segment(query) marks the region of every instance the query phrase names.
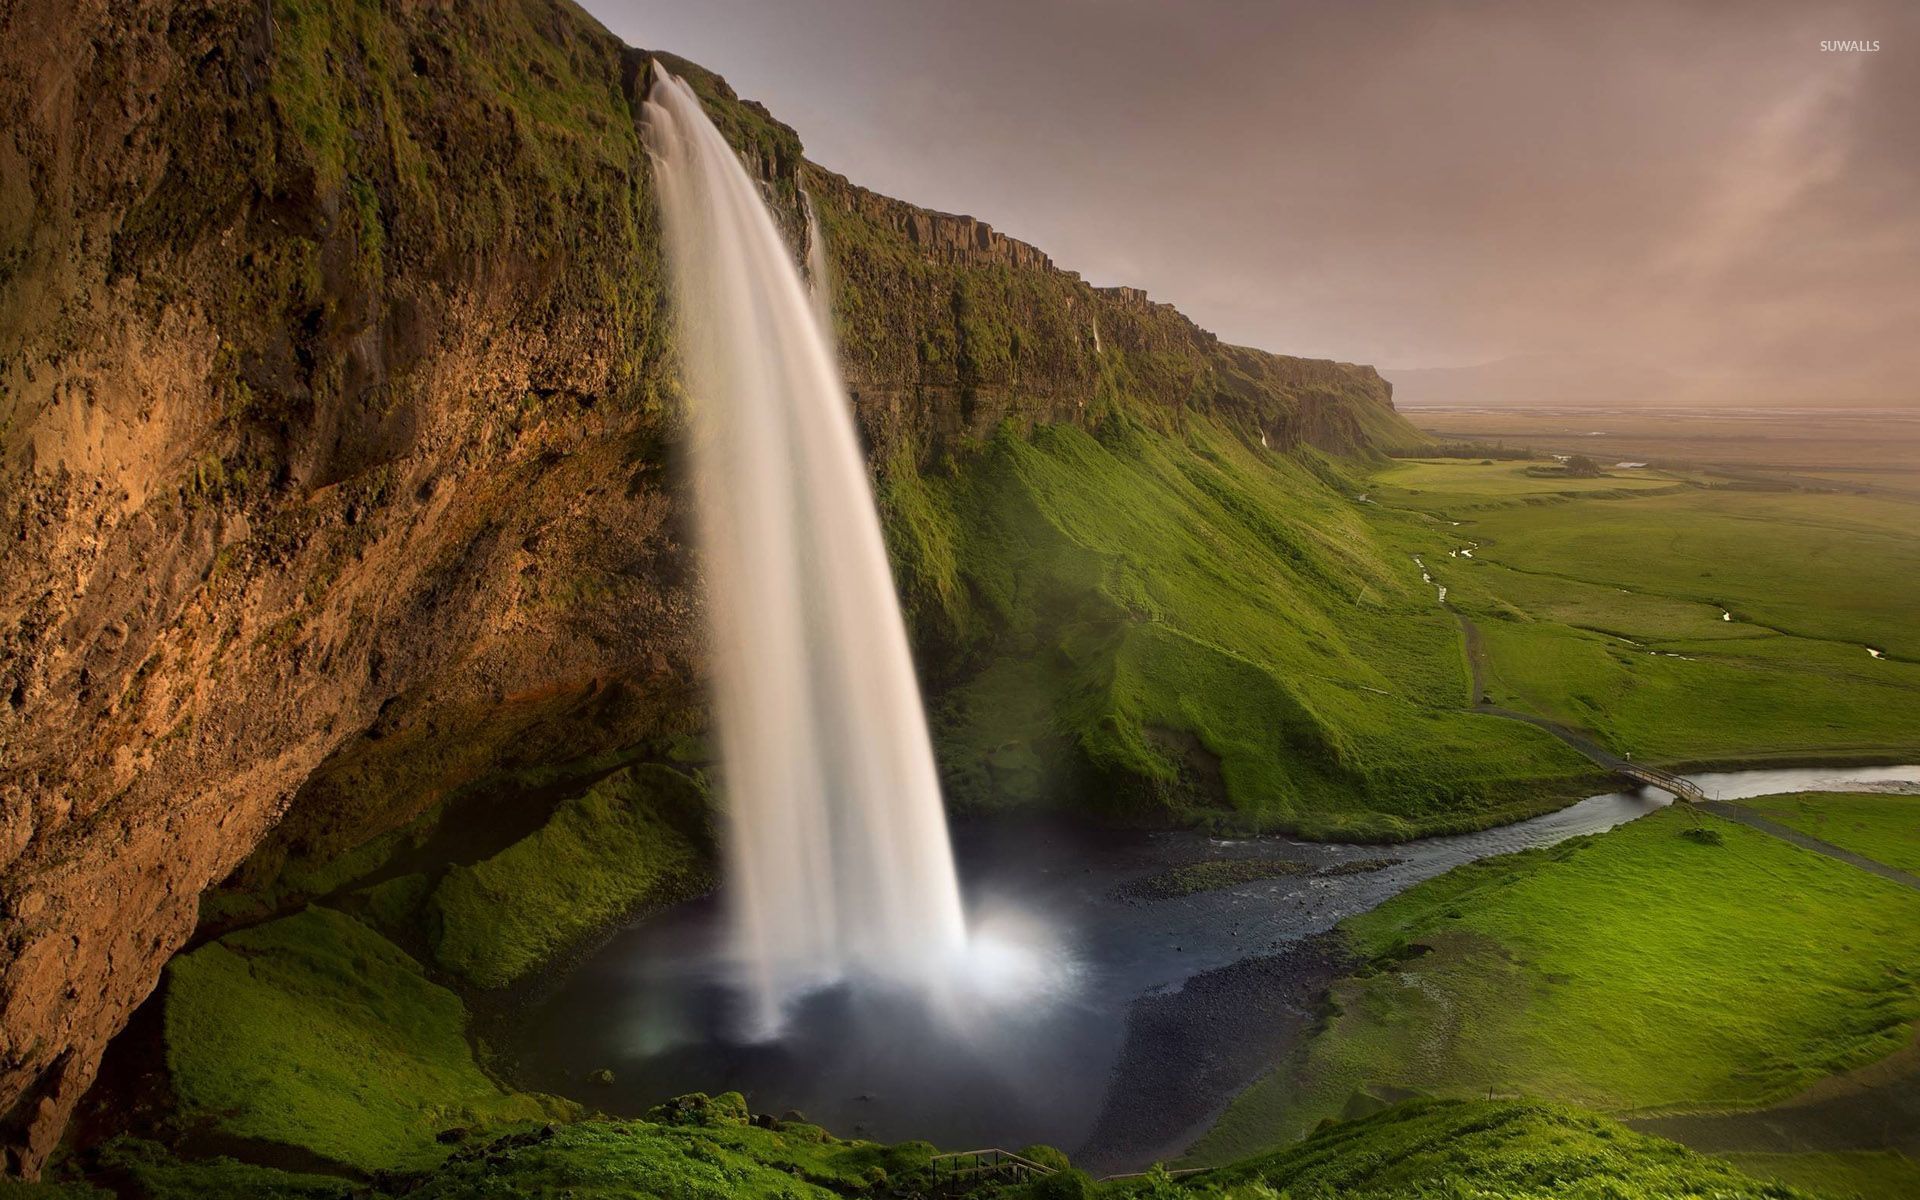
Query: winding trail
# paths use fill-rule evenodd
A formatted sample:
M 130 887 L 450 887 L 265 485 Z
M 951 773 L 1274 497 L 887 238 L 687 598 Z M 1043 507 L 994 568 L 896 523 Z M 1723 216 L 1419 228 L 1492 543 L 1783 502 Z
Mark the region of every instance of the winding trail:
M 1470 673 L 1471 700 L 1470 707 L 1475 712 L 1523 722 L 1544 730 L 1611 773 L 1629 765 L 1629 760 L 1609 750 L 1587 733 L 1548 718 L 1496 705 L 1486 700 L 1484 645 L 1481 633 L 1475 622 L 1457 609 L 1450 609 L 1462 632 Z

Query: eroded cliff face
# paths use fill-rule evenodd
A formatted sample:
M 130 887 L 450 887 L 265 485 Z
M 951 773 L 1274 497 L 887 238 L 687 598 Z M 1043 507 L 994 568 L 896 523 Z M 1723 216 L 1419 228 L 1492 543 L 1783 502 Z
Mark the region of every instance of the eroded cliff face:
M 13 0 L 0 20 L 0 698 L 0 1134 L 10 1171 L 34 1172 L 52 1147 L 107 1043 L 195 927 L 197 898 L 272 837 L 282 853 L 335 851 L 406 822 L 451 790 L 494 771 L 656 742 L 700 726 L 698 609 L 669 467 L 677 404 L 648 175 L 635 124 L 649 64 L 562 0 L 413 0 L 376 9 L 342 0 Z M 815 193 L 835 256 L 847 362 L 874 460 L 928 462 L 1005 422 L 1096 421 L 1124 397 L 1173 422 L 1190 406 L 1223 414 L 1249 435 L 1353 450 L 1399 424 L 1373 371 L 1225 348 L 1169 308 L 1122 289 L 1100 292 L 983 225 L 880 198 L 803 161 L 794 134 L 688 63 L 716 118 L 799 230 L 799 188 Z
M 393 821 L 465 777 L 526 756 L 577 754 L 654 737 L 690 712 L 691 603 L 659 446 L 667 431 L 650 207 L 629 103 L 639 62 L 569 10 L 539 5 L 404 5 L 385 18 L 354 7 L 60 3 L 14 4 L 0 29 L 0 102 L 10 136 L 0 146 L 6 547 L 0 578 L 0 714 L 4 941 L 0 946 L 0 1097 L 13 1169 L 41 1161 L 111 1036 L 194 926 L 197 896 L 250 852 L 302 788 L 367 806 L 361 824 Z M 355 819 L 314 823 L 351 839 Z
M 900 457 L 924 463 L 977 442 L 1010 420 L 1018 424 L 1073 422 L 1095 427 L 1122 406 L 1171 429 L 1190 411 L 1222 418 L 1277 451 L 1308 444 L 1339 453 L 1361 452 L 1419 440 L 1392 410 L 1391 389 L 1373 367 L 1290 357 L 1224 344 L 1173 308 L 1131 287 L 1095 288 L 1039 251 L 971 217 L 930 212 L 857 186 L 810 163 L 802 180 L 820 212 L 835 277 L 836 318 L 847 375 L 875 459 L 885 466 Z

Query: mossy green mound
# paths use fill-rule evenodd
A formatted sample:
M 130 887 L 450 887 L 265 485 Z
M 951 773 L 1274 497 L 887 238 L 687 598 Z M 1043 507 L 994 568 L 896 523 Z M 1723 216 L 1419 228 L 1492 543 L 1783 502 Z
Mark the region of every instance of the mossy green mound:
M 712 885 L 712 851 L 706 790 L 691 778 L 667 767 L 644 765 L 624 769 L 575 798 L 563 802 L 543 829 L 475 866 L 457 866 L 448 871 L 427 903 L 435 961 L 471 983 L 488 988 L 508 985 L 609 922 L 639 910 L 691 898 Z M 370 897 L 381 912 L 395 910 L 407 897 L 397 894 Z
M 1200 1161 L 1223 1161 L 1300 1136 L 1321 1120 L 1409 1093 L 1538 1095 L 1607 1112 L 1753 1106 L 1784 1099 L 1824 1076 L 1868 1063 L 1907 1044 L 1920 1011 L 1920 893 L 1734 823 L 1670 808 L 1598 837 L 1472 864 L 1418 886 L 1342 926 L 1374 968 L 1335 986 L 1334 1011 L 1298 1065 L 1244 1092 L 1195 1152 Z M 1697 820 L 1719 833 L 1719 842 L 1682 836 Z
M 700 1200 L 742 1197 L 791 1199 L 891 1195 L 896 1187 L 923 1182 L 933 1147 L 921 1141 L 890 1145 L 837 1139 L 815 1126 L 797 1122 L 752 1121 L 738 1092 L 717 1096 L 689 1095 L 656 1108 L 646 1120 L 561 1120 L 431 1144 L 432 1164 L 353 1177 L 294 1172 L 220 1157 L 182 1158 L 155 1141 L 118 1137 L 86 1155 L 92 1179 L 152 1200 L 234 1200 L 273 1197 L 282 1200 L 383 1200 L 401 1196 L 439 1200 L 476 1197 L 565 1197 L 569 1200 L 625 1200 L 637 1196 Z M 9 1187 L 0 1180 L 0 1195 L 19 1195 L 25 1200 L 104 1200 L 110 1193 L 76 1180 Z
M 881 1144 L 833 1139 L 815 1126 L 789 1122 L 750 1125 L 744 1102 L 736 1092 L 716 1097 L 690 1096 L 653 1111 L 650 1121 L 591 1121 L 513 1135 L 459 1153 L 408 1190 L 407 1195 L 440 1200 L 479 1195 L 520 1196 L 570 1195 L 578 1200 L 618 1200 L 637 1195 L 719 1200 L 728 1197 L 793 1198 L 883 1194 L 924 1172 L 933 1148 L 925 1143 Z
M 119 1136 L 100 1148 L 95 1157 L 99 1176 L 146 1200 L 206 1200 L 224 1197 L 260 1197 L 275 1200 L 346 1200 L 356 1191 L 356 1182 L 339 1176 L 293 1172 L 222 1157 L 188 1161 L 177 1158 L 162 1145 L 143 1139 Z
M 209 1120 L 228 1133 L 306 1148 L 325 1158 L 367 1170 L 436 1161 L 445 1153 L 433 1140 L 440 1131 L 551 1119 L 574 1111 L 566 1102 L 503 1091 L 477 1067 L 465 1038 L 466 1010 L 457 996 L 427 979 L 415 961 L 354 919 L 316 905 L 292 916 L 230 935 L 175 960 L 169 967 L 164 1027 L 167 1067 L 183 1113 Z
M 1415 1100 L 1362 1119 L 1339 1123 L 1280 1153 L 1174 1181 L 1155 1178 L 1113 1189 L 1117 1194 L 1162 1197 L 1337 1197 L 1341 1200 L 1437 1200 L 1442 1197 L 1481 1200 L 1667 1200 L 1710 1197 L 1714 1200 L 1785 1200 L 1802 1194 L 1786 1186 L 1754 1180 L 1727 1164 L 1662 1140 L 1632 1133 L 1611 1120 L 1578 1110 L 1531 1102 Z

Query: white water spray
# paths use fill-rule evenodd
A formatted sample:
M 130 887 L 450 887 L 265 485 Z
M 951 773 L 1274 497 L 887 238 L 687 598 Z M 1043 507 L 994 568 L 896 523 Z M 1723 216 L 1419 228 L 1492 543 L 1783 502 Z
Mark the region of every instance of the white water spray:
M 691 412 L 691 459 L 700 546 L 708 586 L 718 735 L 731 814 L 727 842 L 737 950 L 753 987 L 755 1034 L 776 1033 L 787 999 L 850 974 L 935 987 L 960 967 L 968 938 L 922 703 L 847 396 L 827 334 L 788 248 L 750 177 L 686 84 L 655 65 L 643 130 L 661 200 Z

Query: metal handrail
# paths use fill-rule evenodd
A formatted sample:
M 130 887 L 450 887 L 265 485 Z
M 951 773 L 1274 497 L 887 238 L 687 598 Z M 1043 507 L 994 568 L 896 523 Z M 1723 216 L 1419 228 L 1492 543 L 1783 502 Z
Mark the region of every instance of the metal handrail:
M 929 1159 L 931 1178 L 930 1193 L 937 1196 L 957 1188 L 962 1184 L 981 1177 L 1002 1174 L 1021 1179 L 1054 1174 L 1057 1169 L 995 1146 L 981 1149 L 940 1154 Z M 944 1163 L 953 1164 L 943 1177 L 940 1165 Z

